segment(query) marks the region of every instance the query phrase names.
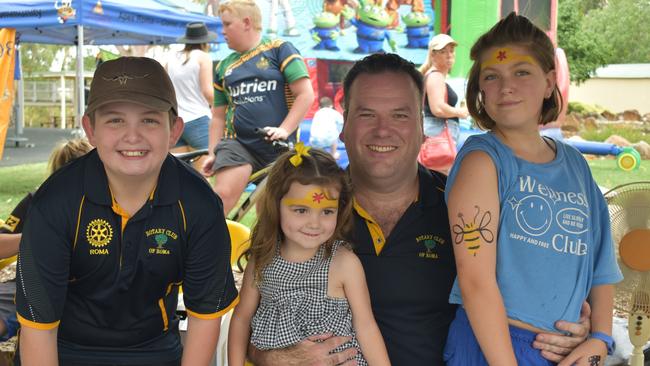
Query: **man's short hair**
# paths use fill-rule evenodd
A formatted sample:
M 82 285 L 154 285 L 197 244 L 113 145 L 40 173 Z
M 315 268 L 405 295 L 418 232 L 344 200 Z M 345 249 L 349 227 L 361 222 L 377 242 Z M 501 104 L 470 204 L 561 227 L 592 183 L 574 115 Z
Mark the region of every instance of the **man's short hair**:
M 241 19 L 248 17 L 251 19 L 252 25 L 256 31 L 261 32 L 262 30 L 262 19 L 261 10 L 254 0 L 228 0 L 220 3 L 218 10 L 219 16 L 225 11 L 231 12 L 236 18 Z
M 346 75 L 344 81 L 344 103 L 347 109 L 350 105 L 350 90 L 353 83 L 358 76 L 362 74 L 377 74 L 385 72 L 402 73 L 407 75 L 413 80 L 418 92 L 418 102 L 421 106 L 424 92 L 424 87 L 422 74 L 418 71 L 414 64 L 393 53 L 386 53 L 382 54 L 374 54 L 367 56 L 361 60 L 356 62 Z

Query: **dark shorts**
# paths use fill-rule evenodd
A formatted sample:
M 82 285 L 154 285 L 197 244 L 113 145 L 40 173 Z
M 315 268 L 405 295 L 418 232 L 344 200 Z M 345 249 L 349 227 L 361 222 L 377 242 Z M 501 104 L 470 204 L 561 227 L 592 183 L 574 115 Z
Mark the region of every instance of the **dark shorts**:
M 217 171 L 222 168 L 238 166 L 249 164 L 253 167 L 253 172 L 263 169 L 267 164 L 238 141 L 234 139 L 222 139 L 215 149 L 216 158 L 213 164 L 213 171 Z
M 465 311 L 462 307 L 458 307 L 454 321 L 451 323 L 444 353 L 444 359 L 447 366 L 489 366 L 484 356 L 473 332 Z M 533 332 L 512 326 L 509 326 L 509 330 L 513 349 L 519 365 L 534 366 L 552 366 L 556 364 L 543 358 L 540 351 L 532 347 L 532 343 L 537 335 Z

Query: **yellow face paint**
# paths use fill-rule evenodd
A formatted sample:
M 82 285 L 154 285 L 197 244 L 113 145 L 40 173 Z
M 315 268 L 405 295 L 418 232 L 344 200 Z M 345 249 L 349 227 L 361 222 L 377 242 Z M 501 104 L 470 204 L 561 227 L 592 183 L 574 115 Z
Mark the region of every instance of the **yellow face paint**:
M 316 209 L 333 208 L 338 208 L 338 199 L 332 199 L 328 197 L 323 188 L 319 187 L 310 191 L 302 198 L 297 199 L 293 198 L 283 198 L 281 203 L 286 206 L 303 206 Z
M 532 56 L 518 53 L 511 49 L 512 48 L 499 48 L 494 51 L 481 65 L 481 70 L 499 64 L 506 64 L 522 62 L 526 62 L 532 64 L 538 64 Z

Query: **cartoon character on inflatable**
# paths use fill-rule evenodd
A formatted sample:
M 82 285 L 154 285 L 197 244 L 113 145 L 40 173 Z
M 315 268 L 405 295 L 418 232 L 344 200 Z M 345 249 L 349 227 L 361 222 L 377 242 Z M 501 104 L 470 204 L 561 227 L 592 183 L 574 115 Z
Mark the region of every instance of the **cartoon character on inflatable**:
M 361 1 L 358 9 L 357 18 L 350 21 L 357 27 L 357 37 L 358 47 L 353 51 L 356 53 L 370 53 L 383 52 L 383 41 L 387 40 L 393 52 L 397 50 L 396 42 L 392 37 L 387 28 L 391 21 L 389 14 L 380 6 Z
M 336 39 L 340 36 L 339 23 L 340 17 L 330 12 L 322 12 L 313 17 L 313 22 L 315 27 L 311 29 L 312 38 L 317 44 L 312 48 L 318 50 L 322 50 L 324 49 L 334 51 L 338 51 L 340 50 L 336 43 Z
M 406 48 L 421 48 L 425 49 L 428 48 L 429 34 L 429 25 L 431 21 L 430 17 L 425 13 L 421 12 L 411 12 L 401 18 L 406 25 L 406 29 L 408 44 L 407 42 Z

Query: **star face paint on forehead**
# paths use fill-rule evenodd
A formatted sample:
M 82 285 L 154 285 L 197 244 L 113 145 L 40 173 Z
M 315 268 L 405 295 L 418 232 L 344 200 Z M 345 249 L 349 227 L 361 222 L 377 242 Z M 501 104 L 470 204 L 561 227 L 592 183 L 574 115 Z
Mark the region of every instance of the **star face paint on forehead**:
M 297 199 L 293 198 L 283 198 L 281 203 L 286 206 L 304 206 L 316 209 L 333 208 L 338 208 L 338 199 L 333 199 L 329 198 L 325 191 L 322 187 L 318 187 L 318 188 L 311 190 L 302 198 Z
M 538 64 L 532 56 L 525 54 L 521 54 L 508 47 L 501 48 L 497 48 L 481 65 L 481 70 L 499 64 L 506 64 L 522 62 L 526 62 L 532 64 Z

